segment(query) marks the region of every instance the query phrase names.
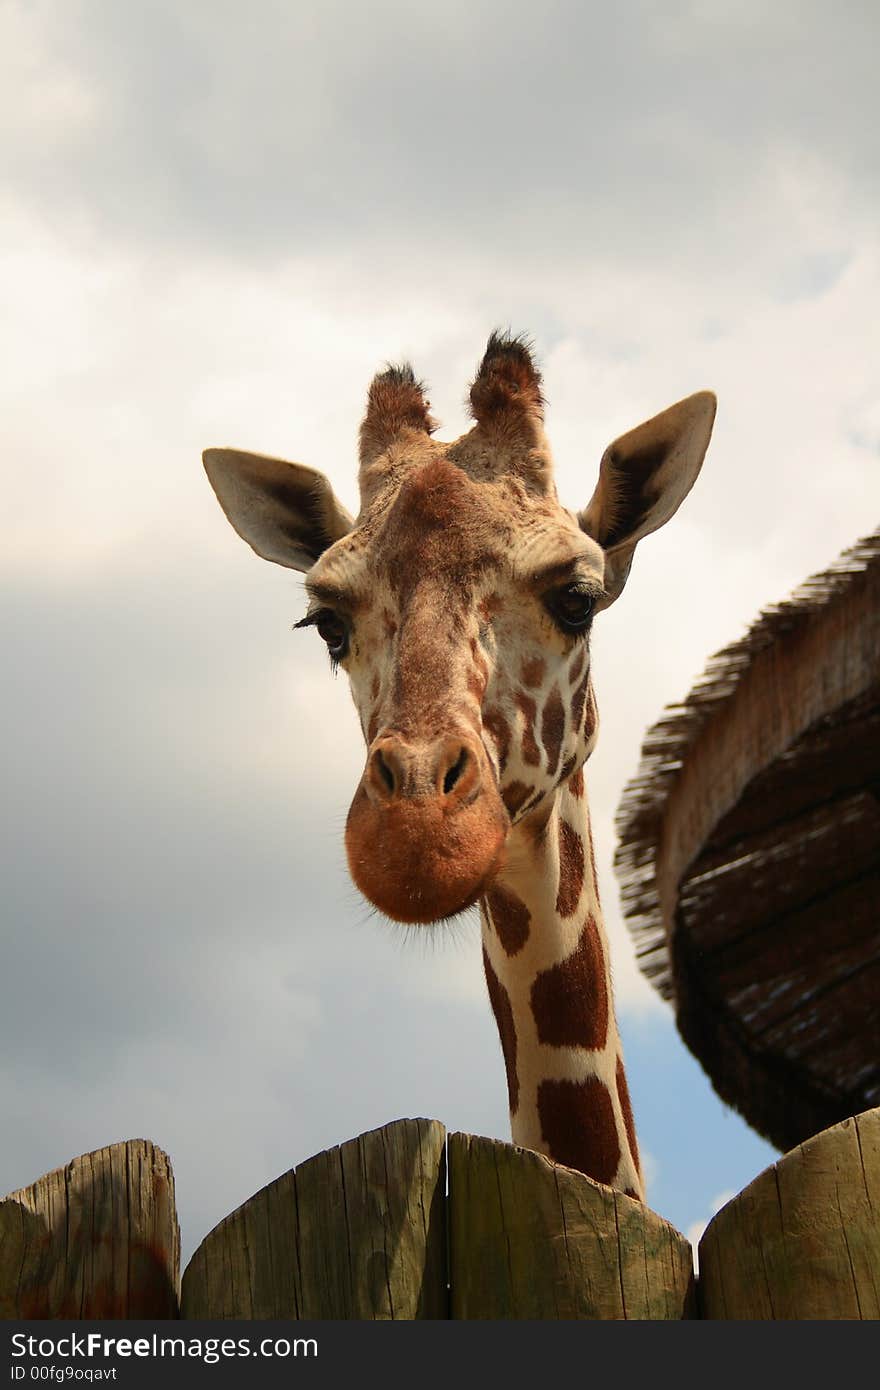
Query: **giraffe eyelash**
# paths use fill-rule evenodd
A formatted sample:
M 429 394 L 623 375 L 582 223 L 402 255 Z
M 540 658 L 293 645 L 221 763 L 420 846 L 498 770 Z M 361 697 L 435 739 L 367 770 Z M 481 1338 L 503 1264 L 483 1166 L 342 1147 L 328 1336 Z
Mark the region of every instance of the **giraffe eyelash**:
M 340 663 L 350 650 L 350 623 L 332 608 L 321 606 L 307 613 L 305 617 L 294 625 L 294 630 L 314 625 L 327 647 L 331 663 L 331 669 L 335 674 Z
M 293 631 L 316 625 L 318 620 L 322 613 L 327 610 L 321 607 L 309 610 L 304 617 L 296 622 L 292 626 Z

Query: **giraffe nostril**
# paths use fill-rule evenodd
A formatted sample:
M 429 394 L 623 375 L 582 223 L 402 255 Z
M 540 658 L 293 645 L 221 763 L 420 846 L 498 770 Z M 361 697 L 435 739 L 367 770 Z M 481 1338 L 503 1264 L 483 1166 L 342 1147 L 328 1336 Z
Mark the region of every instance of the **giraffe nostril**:
M 443 781 L 443 791 L 446 796 L 452 791 L 461 777 L 467 764 L 468 758 L 467 748 L 462 747 L 456 760 L 448 769 L 445 774 Z
M 394 793 L 396 786 L 394 772 L 384 758 L 381 750 L 376 750 L 375 757 L 375 762 L 384 783 L 390 793 Z
M 478 794 L 480 779 L 478 759 L 465 738 L 456 737 L 413 743 L 389 734 L 371 748 L 363 781 L 364 792 L 377 804 L 390 807 L 438 798 L 447 811 L 455 810 L 460 800 Z

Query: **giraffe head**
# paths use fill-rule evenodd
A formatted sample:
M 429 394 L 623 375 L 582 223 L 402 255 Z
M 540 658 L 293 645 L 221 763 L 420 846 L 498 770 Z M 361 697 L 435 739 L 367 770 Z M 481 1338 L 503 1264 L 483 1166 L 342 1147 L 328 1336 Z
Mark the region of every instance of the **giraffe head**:
M 451 916 L 483 897 L 504 864 L 514 826 L 544 824 L 558 787 L 582 765 L 596 740 L 596 714 L 590 685 L 589 635 L 593 617 L 619 597 L 638 541 L 672 517 L 699 473 L 711 432 L 716 400 L 708 391 L 689 397 L 616 440 L 601 458 L 597 485 L 584 511 L 567 511 L 557 499 L 544 421 L 540 376 L 523 339 L 493 334 L 469 393 L 474 426 L 452 444 L 437 441 L 424 390 L 408 366 L 389 368 L 372 381 L 360 434 L 360 511 L 356 520 L 340 505 L 324 475 L 301 465 L 228 449 L 207 449 L 203 460 L 211 483 L 234 529 L 263 557 L 306 573 L 309 612 L 298 626 L 314 626 L 349 679 L 367 746 L 366 764 L 348 814 L 346 846 L 352 877 L 369 900 L 394 920 L 423 923 Z

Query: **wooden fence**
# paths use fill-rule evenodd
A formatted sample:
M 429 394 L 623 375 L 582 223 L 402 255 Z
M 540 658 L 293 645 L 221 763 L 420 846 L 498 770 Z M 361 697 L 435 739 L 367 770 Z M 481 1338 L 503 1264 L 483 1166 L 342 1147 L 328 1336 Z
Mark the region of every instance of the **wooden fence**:
M 80 1158 L 0 1201 L 0 1316 L 7 1318 L 482 1319 L 875 1319 L 880 1317 L 880 1108 L 827 1129 L 783 1157 L 716 1215 L 700 1243 L 698 1288 L 687 1240 L 653 1211 L 541 1156 L 493 1140 L 446 1132 L 435 1120 L 401 1120 L 316 1156 L 259 1191 L 208 1233 L 179 1279 L 179 1235 L 168 1157 L 147 1141 L 129 1141 Z

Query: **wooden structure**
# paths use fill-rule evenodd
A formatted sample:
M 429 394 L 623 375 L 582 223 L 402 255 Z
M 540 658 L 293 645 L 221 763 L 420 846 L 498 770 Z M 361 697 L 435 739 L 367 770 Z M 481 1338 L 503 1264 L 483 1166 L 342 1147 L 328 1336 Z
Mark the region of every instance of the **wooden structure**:
M 634 1201 L 540 1156 L 496 1141 L 459 1134 L 448 1136 L 438 1122 L 413 1120 L 390 1124 L 310 1160 L 258 1193 L 205 1237 L 182 1278 L 182 1314 L 190 1318 L 497 1319 L 682 1318 L 693 1314 L 693 1270 L 689 1243 L 660 1217 Z M 267 1235 L 272 1212 L 283 1241 L 284 1259 Z
M 434 1120 L 400 1120 L 310 1159 L 255 1194 L 206 1236 L 179 1280 L 179 1244 L 170 1166 L 165 1155 L 145 1141 L 131 1141 L 84 1157 L 0 1201 L 0 1317 L 9 1318 L 472 1320 L 880 1318 L 880 1109 L 841 1123 L 788 1154 L 717 1214 L 701 1241 L 699 1290 L 695 1286 L 691 1249 L 685 1238 L 650 1209 L 536 1153 L 465 1134 L 450 1135 Z
M 691 1249 L 685 1238 L 661 1218 L 637 1201 L 599 1184 L 536 1153 L 491 1140 L 456 1133 L 449 1140 L 450 1192 L 450 1259 L 451 1317 L 458 1319 L 529 1319 L 678 1320 L 696 1315 Z
M 840 1319 L 880 1319 L 880 1109 L 844 1121 L 801 1145 L 769 1168 L 717 1214 L 704 1233 L 699 1249 L 702 1315 L 707 1318 L 745 1320 Z
M 180 1245 L 171 1166 L 166 1155 L 147 1140 L 133 1140 L 82 1156 L 0 1201 L 0 1317 L 8 1319 L 157 1319 L 177 1316 Z
M 414 1120 L 394 1123 L 318 1155 L 280 1177 L 223 1220 L 202 1242 L 185 1271 L 182 1286 L 182 1313 L 186 1318 L 397 1319 L 447 1317 L 444 1130 L 437 1122 Z
M 139 1140 L 87 1155 L 0 1202 L 0 1315 L 7 1318 L 355 1319 L 359 1320 L 681 1318 L 695 1313 L 692 1253 L 687 1241 L 660 1217 L 634 1201 L 542 1157 L 496 1141 L 446 1133 L 434 1120 L 403 1120 L 374 1131 L 304 1162 L 259 1192 L 221 1222 L 202 1242 L 179 1280 L 179 1244 L 169 1160 L 151 1145 Z
M 670 707 L 646 737 L 640 769 L 625 793 L 618 816 L 620 843 L 616 860 L 628 922 L 644 973 L 675 1007 L 679 1030 L 723 1099 L 741 1111 L 750 1124 L 783 1151 L 837 1121 L 880 1103 L 880 615 L 880 533 L 860 541 L 828 570 L 810 579 L 790 600 L 763 612 L 744 638 L 717 654 L 683 705 Z

